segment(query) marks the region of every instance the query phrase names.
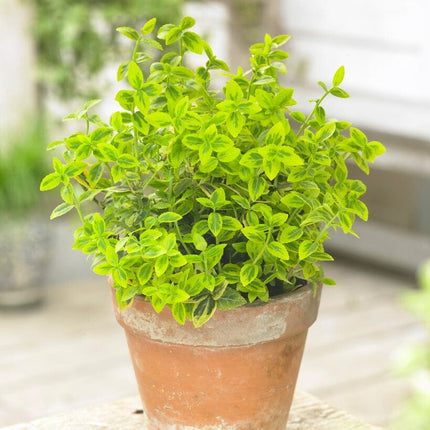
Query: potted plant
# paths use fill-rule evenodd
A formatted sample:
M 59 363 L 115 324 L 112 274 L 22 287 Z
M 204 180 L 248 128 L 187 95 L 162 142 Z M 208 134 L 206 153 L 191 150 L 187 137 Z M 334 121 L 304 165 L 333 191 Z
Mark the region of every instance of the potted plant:
M 53 210 L 53 219 L 75 208 L 83 224 L 76 230 L 74 248 L 93 255 L 93 271 L 109 277 L 114 293 L 117 319 L 125 328 L 149 429 L 285 429 L 307 329 L 316 318 L 321 283 L 334 284 L 325 276 L 320 263 L 333 258 L 323 250 L 331 228 L 354 234 L 352 227 L 356 216 L 367 220 L 367 206 L 358 198 L 367 190 L 361 181 L 348 178 L 348 163 L 353 161 L 364 171 L 384 149 L 380 142 L 368 141 L 364 133 L 346 122 L 327 118 L 322 103 L 327 96 L 349 97 L 341 87 L 345 68 L 338 68 L 330 85 L 319 82 L 323 92 L 308 115 L 289 109 L 295 105 L 292 88 L 282 86 L 277 75 L 287 73 L 283 61 L 289 56 L 281 48 L 290 37 L 266 35 L 264 41 L 250 47 L 250 70 L 232 73 L 200 36 L 190 30 L 195 20 L 185 16 L 178 25 L 164 25 L 152 39 L 155 19 L 148 21 L 140 31 L 124 26 L 117 30 L 135 43 L 131 60 L 120 63 L 117 79 L 127 79 L 129 86 L 115 95 L 121 110 L 114 112 L 107 123 L 87 111 L 97 102 L 92 101 L 66 118 L 83 120 L 86 129 L 50 145 L 50 149 L 64 144 L 63 161 L 53 158 L 54 171 L 41 182 L 42 191 L 60 186 L 64 202 Z M 227 79 L 221 92 L 210 87 L 211 74 L 219 69 Z M 206 62 L 194 71 L 185 65 L 188 54 L 206 55 Z M 150 61 L 151 50 L 163 50 L 166 45 L 172 48 L 158 61 Z M 145 77 L 140 65 L 147 60 L 150 64 Z
M 45 135 L 38 119 L 30 119 L 22 131 L 9 138 L 5 135 L 3 139 L 6 143 L 0 150 L 0 308 L 12 308 L 38 304 L 43 299 L 42 283 L 44 271 L 43 267 L 47 262 L 49 250 L 49 233 L 46 225 L 45 216 L 41 216 L 41 209 L 39 187 L 40 182 L 47 172 L 45 144 Z

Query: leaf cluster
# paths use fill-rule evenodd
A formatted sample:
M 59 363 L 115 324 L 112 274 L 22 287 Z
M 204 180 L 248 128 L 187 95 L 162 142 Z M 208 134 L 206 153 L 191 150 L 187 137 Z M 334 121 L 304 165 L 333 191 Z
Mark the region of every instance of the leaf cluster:
M 87 133 L 78 132 L 49 147 L 64 146 L 63 161 L 53 158 L 54 171 L 42 181 L 41 190 L 59 187 L 63 202 L 52 213 L 53 218 L 76 208 L 83 223 L 76 231 L 74 247 L 94 256 L 94 271 L 101 275 L 112 274 L 118 303 L 125 308 L 136 295 L 144 295 L 158 312 L 167 305 L 180 324 L 189 319 L 198 327 L 207 321 L 217 309 L 226 310 L 257 300 L 266 301 L 274 294 L 297 288 L 307 282 L 333 284 L 332 280 L 325 278 L 320 262 L 333 259 L 323 248 L 331 228 L 354 234 L 352 227 L 356 217 L 368 219 L 367 208 L 360 198 L 367 189 L 362 182 L 348 177 L 349 160 L 368 173 L 368 164 L 385 151 L 380 142 L 369 142 L 364 133 L 345 122 L 327 118 L 321 102 L 328 96 L 347 98 L 347 93 L 340 88 L 344 73 L 343 66 L 336 72 L 330 86 L 320 82 L 323 92 L 309 115 L 290 110 L 296 103 L 293 97 L 294 89 L 281 86 L 278 75 L 287 73 L 284 62 L 288 55 L 282 48 L 289 36 L 265 36 L 264 42 L 250 46 L 250 69 L 231 72 L 226 63 L 216 57 L 208 44 L 192 30 L 194 19 L 186 16 L 178 25 L 164 24 L 153 38 L 156 21 L 151 19 L 139 30 L 123 26 L 117 30 L 135 43 L 131 59 L 120 64 L 116 78 L 129 84 L 115 95 L 120 109 L 112 114 L 108 124 L 88 111 L 98 101 L 92 101 L 66 118 L 86 121 Z M 229 78 L 221 92 L 210 86 L 212 70 L 220 70 Z M 193 71 L 185 65 L 188 52 L 206 56 L 206 63 Z M 174 49 L 153 60 L 150 54 L 153 49 L 164 52 L 167 47 Z M 148 74 L 142 71 L 142 63 L 149 63 Z
M 136 24 L 140 21 L 135 17 L 145 17 L 157 16 L 160 22 L 170 22 L 180 15 L 184 0 L 104 0 L 77 0 L 73 1 L 63 0 L 28 0 L 33 4 L 35 13 L 33 32 L 37 52 L 38 78 L 43 87 L 64 99 L 72 98 L 77 95 L 83 95 L 87 97 L 95 97 L 100 89 L 94 90 L 94 84 L 98 82 L 94 76 L 113 60 L 114 54 L 118 52 L 120 47 L 120 41 L 115 30 L 123 21 Z

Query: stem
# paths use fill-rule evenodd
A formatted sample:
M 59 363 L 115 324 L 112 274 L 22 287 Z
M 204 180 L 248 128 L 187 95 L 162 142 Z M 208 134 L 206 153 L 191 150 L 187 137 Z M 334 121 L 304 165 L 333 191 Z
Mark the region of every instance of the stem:
M 260 252 L 254 260 L 253 263 L 254 265 L 257 264 L 257 263 L 264 254 L 265 251 L 269 243 L 271 237 L 272 229 L 270 227 L 267 235 L 266 240 L 261 251 Z
M 175 228 L 178 238 L 186 253 L 190 255 L 191 254 L 193 254 L 191 250 L 188 247 L 184 241 L 183 238 L 182 234 L 180 230 L 177 222 L 175 222 Z
M 298 137 L 304 130 L 308 125 L 314 114 L 316 110 L 327 96 L 330 94 L 330 91 L 327 91 L 316 103 L 313 109 L 306 119 L 305 121 L 300 128 L 297 134 Z
M 132 58 L 134 62 L 136 59 L 137 55 L 141 40 L 141 38 L 139 38 L 136 42 L 133 52 Z
M 74 205 L 79 216 L 80 220 L 83 226 L 84 223 L 84 217 L 81 209 L 80 204 L 78 200 L 75 195 L 73 195 L 73 199 Z
M 315 242 L 318 242 L 326 231 L 328 230 L 335 220 L 339 215 L 339 213 L 336 213 L 330 220 L 330 221 L 325 224 L 323 228 L 320 232 L 315 240 Z

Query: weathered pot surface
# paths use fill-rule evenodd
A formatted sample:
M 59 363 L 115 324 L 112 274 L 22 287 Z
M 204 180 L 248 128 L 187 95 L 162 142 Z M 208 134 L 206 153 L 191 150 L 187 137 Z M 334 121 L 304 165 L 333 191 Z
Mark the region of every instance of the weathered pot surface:
M 158 314 L 153 309 L 151 303 L 137 297 L 129 308 L 120 311 L 114 299 L 116 319 L 124 327 L 149 430 L 285 430 L 304 347 L 308 328 L 316 319 L 320 299 L 321 287 L 315 296 L 312 286 L 305 286 L 295 292 L 279 296 L 262 305 L 250 305 L 227 311 L 218 311 L 205 325 L 196 329 L 188 320 L 183 327 L 176 322 L 167 308 Z

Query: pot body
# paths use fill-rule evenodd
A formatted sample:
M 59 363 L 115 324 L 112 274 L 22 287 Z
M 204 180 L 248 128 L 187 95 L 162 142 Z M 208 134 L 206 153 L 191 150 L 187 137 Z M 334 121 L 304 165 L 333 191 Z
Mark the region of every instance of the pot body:
M 151 304 L 143 299 L 136 298 L 130 308 L 120 311 L 114 298 L 115 311 L 118 322 L 124 327 L 149 430 L 285 430 L 304 347 L 308 328 L 315 321 L 319 306 L 321 287 L 315 295 L 311 286 L 305 286 L 295 292 L 276 297 L 261 305 L 250 305 L 227 311 L 218 311 L 203 327 L 195 328 L 188 320 L 183 327 L 177 323 L 167 308 L 157 315 Z

